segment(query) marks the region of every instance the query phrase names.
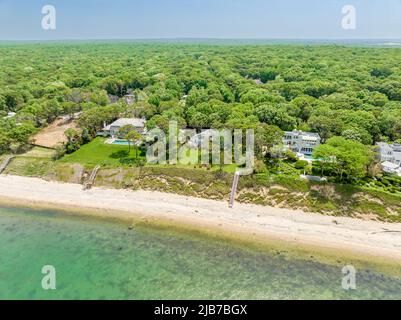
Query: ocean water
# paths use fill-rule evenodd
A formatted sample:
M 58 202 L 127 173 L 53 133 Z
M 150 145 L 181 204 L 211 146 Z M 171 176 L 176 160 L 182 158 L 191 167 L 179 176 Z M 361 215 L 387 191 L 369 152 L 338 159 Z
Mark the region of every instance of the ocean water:
M 341 262 L 336 266 L 290 257 L 275 250 L 259 251 L 215 240 L 147 228 L 128 229 L 128 225 L 120 222 L 109 222 L 65 215 L 58 212 L 0 208 L 0 299 L 382 299 L 401 299 L 401 280 L 366 269 L 359 270 L 357 277 L 357 289 L 349 291 L 342 290 Z M 53 265 L 56 270 L 56 290 L 43 290 L 41 283 L 44 276 L 41 272 L 44 265 Z

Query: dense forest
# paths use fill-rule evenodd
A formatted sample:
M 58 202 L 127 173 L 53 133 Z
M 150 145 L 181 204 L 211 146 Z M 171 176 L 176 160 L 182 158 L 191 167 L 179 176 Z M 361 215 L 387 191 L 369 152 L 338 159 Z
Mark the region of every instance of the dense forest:
M 25 149 L 34 133 L 52 122 L 61 115 L 72 115 L 80 111 L 78 123 L 82 130 L 82 141 L 89 141 L 102 126 L 104 122 L 109 122 L 120 116 L 146 117 L 149 128 L 157 126 L 165 129 L 169 120 L 177 120 L 180 125 L 198 129 L 212 128 L 265 128 L 266 132 L 262 136 L 269 140 L 269 135 L 274 129 L 289 130 L 297 129 L 319 133 L 323 141 L 340 142 L 349 141 L 357 143 L 349 147 L 374 145 L 378 141 L 401 141 L 401 56 L 400 49 L 327 45 L 323 46 L 313 45 L 225 45 L 110 43 L 55 43 L 47 44 L 1 45 L 0 53 L 0 153 L 17 152 Z M 127 93 L 135 96 L 134 103 L 127 103 L 123 98 Z

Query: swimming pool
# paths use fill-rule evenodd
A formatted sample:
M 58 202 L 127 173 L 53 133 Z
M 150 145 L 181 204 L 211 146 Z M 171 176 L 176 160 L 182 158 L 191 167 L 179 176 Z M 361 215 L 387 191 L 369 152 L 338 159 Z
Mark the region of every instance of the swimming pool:
M 115 140 L 111 143 L 114 145 L 123 145 L 128 146 L 129 144 L 130 143 L 126 140 Z M 132 146 L 132 143 L 131 144 Z

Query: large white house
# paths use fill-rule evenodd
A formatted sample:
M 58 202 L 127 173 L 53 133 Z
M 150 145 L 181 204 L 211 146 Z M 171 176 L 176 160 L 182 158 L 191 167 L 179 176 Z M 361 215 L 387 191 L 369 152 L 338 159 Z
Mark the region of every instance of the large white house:
M 311 156 L 315 148 L 321 144 L 321 140 L 320 135 L 316 133 L 306 132 L 295 130 L 291 132 L 285 132 L 283 142 L 285 148 L 303 156 Z
M 133 118 L 121 118 L 108 125 L 105 124 L 103 130 L 97 135 L 110 136 L 114 139 L 118 134 L 120 128 L 129 125 L 133 126 L 137 132 L 141 134 L 145 134 L 146 130 L 145 125 L 146 125 L 146 121 L 145 119 Z
M 382 170 L 387 173 L 392 173 L 397 174 L 401 176 L 401 144 L 396 143 L 390 144 L 383 142 L 379 142 L 377 145 L 379 149 L 379 153 Z

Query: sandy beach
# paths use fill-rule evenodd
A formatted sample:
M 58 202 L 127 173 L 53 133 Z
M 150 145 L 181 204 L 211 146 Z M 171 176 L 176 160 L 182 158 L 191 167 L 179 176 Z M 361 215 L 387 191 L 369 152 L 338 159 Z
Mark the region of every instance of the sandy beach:
M 187 224 L 199 229 L 206 228 L 228 232 L 234 234 L 270 239 L 275 239 L 301 245 L 311 245 L 323 248 L 333 249 L 401 261 L 401 224 L 392 224 L 341 217 L 333 217 L 299 211 L 253 205 L 237 204 L 231 210 L 226 202 L 195 198 L 157 192 L 141 191 L 117 190 L 96 188 L 84 192 L 81 185 L 48 182 L 40 179 L 12 176 L 0 176 L 0 198 L 4 204 L 7 200 L 23 204 L 50 204 L 57 207 L 92 209 L 105 216 L 122 215 L 128 217 L 152 218 L 164 220 L 178 225 Z

